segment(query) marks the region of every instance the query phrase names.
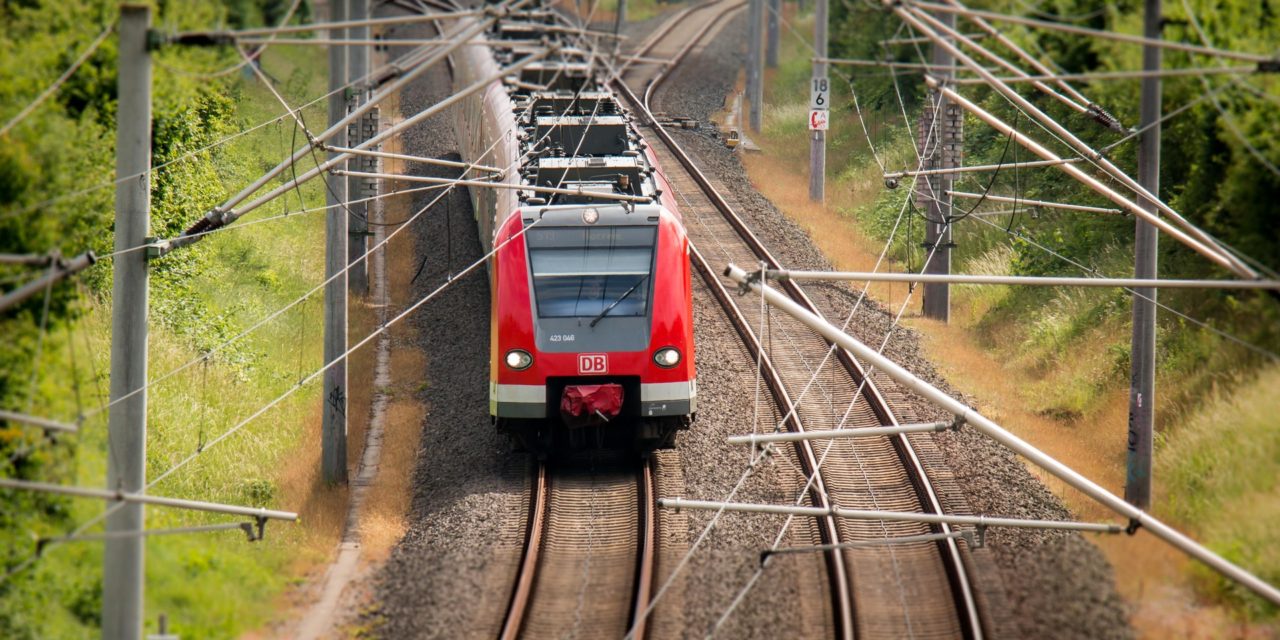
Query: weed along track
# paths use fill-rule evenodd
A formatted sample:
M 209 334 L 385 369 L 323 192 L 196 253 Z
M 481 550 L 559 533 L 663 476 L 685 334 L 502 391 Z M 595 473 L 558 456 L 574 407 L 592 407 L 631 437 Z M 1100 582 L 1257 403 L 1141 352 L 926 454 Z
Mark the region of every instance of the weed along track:
M 756 300 L 734 297 L 718 274 L 724 263 L 777 266 L 774 258 L 675 141 L 649 113 L 648 102 L 668 72 L 683 59 L 719 18 L 738 7 L 727 2 L 706 6 L 719 8 L 693 35 L 679 28 L 659 33 L 643 50 L 648 57 L 670 57 L 672 64 L 639 68 L 615 84 L 637 112 L 647 115 L 643 131 L 650 140 L 680 204 L 693 249 L 690 257 L 751 352 L 759 357 L 762 344 L 768 348 L 759 369 L 792 432 L 896 425 L 898 419 L 880 392 L 854 359 L 842 350 L 829 357 L 830 344 L 786 315 L 765 316 Z M 885 542 L 893 538 L 951 533 L 948 527 L 819 517 L 817 526 L 824 544 L 835 635 L 846 638 L 983 637 L 984 630 L 960 543 L 953 538 L 840 549 L 842 543 Z M 815 506 L 942 513 L 942 506 L 909 439 L 899 436 L 797 442 L 790 455 L 812 481 L 801 501 Z M 818 309 L 795 283 L 787 283 L 787 294 L 811 310 Z M 643 103 L 636 95 L 643 89 Z
M 648 608 L 653 586 L 653 568 L 657 557 L 654 464 L 625 458 L 584 455 L 559 463 L 535 463 L 529 493 L 529 520 L 522 560 L 500 638 L 543 637 L 619 638 L 625 636 L 640 613 Z M 633 637 L 645 638 L 644 620 L 637 627 Z

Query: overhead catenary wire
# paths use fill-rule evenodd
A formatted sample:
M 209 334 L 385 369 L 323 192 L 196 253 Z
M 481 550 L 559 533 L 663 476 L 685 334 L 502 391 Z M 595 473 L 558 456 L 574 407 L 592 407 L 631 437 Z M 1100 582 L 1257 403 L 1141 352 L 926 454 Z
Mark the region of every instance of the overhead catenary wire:
M 274 36 L 267 38 L 249 57 L 224 69 L 212 72 L 200 72 L 183 69 L 158 61 L 153 61 L 160 67 L 179 75 L 209 79 L 213 79 L 227 76 L 241 69 L 246 65 L 257 64 L 257 60 L 267 51 L 269 45 L 273 43 Z M 278 23 L 277 28 L 287 25 L 301 5 L 301 0 L 294 0 Z
M 1131 213 L 1148 221 L 1166 233 L 1212 261 L 1244 277 L 1253 278 L 1259 274 L 1252 269 L 1239 270 L 1230 268 L 1239 261 L 1233 259 L 1223 250 L 1214 250 L 1163 219 L 1152 214 L 1072 164 L 1057 164 L 1058 168 Z M 1062 160 L 1058 155 L 1013 129 L 988 112 L 949 88 L 940 85 L 941 90 L 949 98 L 997 130 L 1009 136 L 1024 147 L 1046 160 Z M 926 81 L 932 86 L 939 86 L 935 80 L 927 77 Z
M 312 151 L 317 141 L 324 141 L 360 118 L 386 98 L 399 90 L 441 61 L 459 45 L 454 44 L 446 47 L 412 53 L 403 59 L 406 67 L 397 78 L 374 94 L 344 118 L 333 124 L 321 134 L 272 168 L 252 183 L 222 203 L 194 225 L 187 229 L 186 235 L 191 235 L 212 227 L 221 226 L 226 223 L 223 219 L 226 213 L 301 160 Z M 492 25 L 493 18 L 468 28 L 459 28 L 453 35 L 460 37 L 473 35 Z
M 1071 79 L 1088 81 L 1141 79 L 1151 77 L 1182 77 L 1186 76 L 1201 77 L 1208 75 L 1243 75 L 1257 72 L 1257 67 L 1210 67 L 1164 68 L 1156 70 L 1129 70 L 1097 71 L 1043 75 L 1010 76 L 996 77 L 999 81 L 1012 84 L 1056 79 Z M 979 78 L 960 78 L 950 82 L 959 85 L 982 85 L 986 82 Z
M 188 160 L 273 124 L 281 122 L 285 117 L 292 117 L 293 113 L 284 113 L 247 128 L 228 135 L 167 161 L 151 166 L 149 172 L 158 172 L 171 166 Z M 333 95 L 359 85 L 387 75 L 402 73 L 404 66 L 408 66 L 409 62 L 422 54 L 422 48 L 406 54 L 395 61 L 381 66 L 369 74 L 352 81 L 340 88 L 332 90 L 301 105 L 296 111 L 300 112 L 324 101 Z M 62 201 L 112 187 L 142 176 L 141 173 L 116 178 L 40 201 L 0 215 L 0 220 L 30 213 L 50 206 Z
M 1052 74 L 1053 70 L 1024 49 L 1002 32 L 981 17 L 970 17 L 972 22 L 996 41 L 1032 67 L 1036 71 L 1042 74 Z M 1094 103 L 1063 79 L 1054 79 L 1054 83 L 1068 96 L 1082 104 L 1089 105 Z M 942 0 L 952 6 L 963 8 L 965 6 L 958 0 Z
M 735 596 L 717 619 L 713 627 L 712 636 L 729 619 L 761 577 L 768 565 L 768 561 L 762 561 L 753 574 Z M 853 394 L 851 400 L 836 426 L 837 430 L 845 429 L 848 419 L 861 398 L 875 368 L 868 368 Z M 914 289 L 909 289 L 884 336 L 876 353 L 882 353 L 888 345 L 890 338 L 908 307 L 914 294 Z M 828 456 L 834 448 L 828 447 L 817 461 L 817 465 L 807 477 L 805 485 L 797 493 L 797 498 L 792 504 L 803 505 L 804 497 L 817 478 L 820 471 Z M 780 548 L 787 531 L 794 520 L 794 513 L 785 520 L 768 551 L 775 551 Z M 920 269 L 925 269 L 938 250 L 936 244 L 923 261 Z M 833 354 L 840 347 L 832 340 L 827 354 Z M 949 220 L 942 222 L 944 231 L 953 224 Z M 938 118 L 931 121 L 931 129 L 936 128 Z M 870 284 L 869 279 L 864 286 L 864 295 Z M 847 331 L 848 319 L 840 331 Z M 888 537 L 888 532 L 882 524 L 882 532 Z M 922 155 L 920 167 L 925 162 Z M 780 425 L 774 432 L 780 431 Z M 944 526 L 944 533 L 949 532 Z M 853 449 L 855 457 L 857 450 Z M 907 204 L 911 203 L 908 197 Z
M 976 17 L 988 20 L 1111 40 L 1132 44 L 1157 47 L 1213 57 L 1259 63 L 1270 63 L 1276 60 L 1276 56 L 1236 51 L 1157 39 L 1071 25 L 1058 22 L 1052 22 L 993 12 L 966 8 L 917 0 L 902 0 L 905 4 L 920 10 L 931 12 L 951 13 L 969 17 Z
M 1275 604 L 1280 604 L 1280 590 L 1245 569 L 1195 541 L 1151 514 L 1130 504 L 1090 479 L 1035 447 L 977 411 L 916 376 L 864 344 L 762 283 L 748 281 L 747 273 L 731 266 L 729 277 L 751 289 L 764 288 L 770 304 L 784 310 L 828 339 L 839 343 L 903 386 L 920 395 L 926 400 L 962 420 L 971 428 L 1054 476 L 1116 514 L 1128 518 L 1134 529 L 1141 527 L 1188 557 L 1195 559 L 1227 578 Z
M 1050 116 L 980 66 L 951 40 L 955 39 L 974 49 L 980 49 L 982 45 L 966 40 L 951 27 L 933 16 L 906 4 L 893 7 L 895 15 L 919 29 L 935 41 L 935 45 L 946 49 L 962 64 L 980 75 L 996 90 L 1020 110 L 1089 160 L 1091 164 L 1122 183 L 1126 187 L 1151 203 L 1183 230 L 1171 235 L 1212 261 L 1242 277 L 1258 277 L 1258 272 L 1223 248 L 1217 239 L 1201 228 L 1193 224 L 1105 157 L 1100 155 L 1086 143 Z M 1172 226 L 1128 199 L 1114 194 L 1124 202 L 1116 202 L 1163 230 Z M 1059 167 L 1080 181 L 1085 174 L 1071 164 Z M 973 102 L 958 98 L 967 105 L 965 109 L 996 126 L 975 111 Z M 926 75 L 926 80 L 932 87 L 940 83 L 937 79 Z M 949 87 L 941 87 L 950 96 L 960 95 Z M 1046 159 L 1057 159 L 1056 154 L 1052 158 L 1036 152 Z
M 300 379 L 283 394 L 214 440 L 201 445 L 196 451 L 171 467 L 159 476 L 151 480 L 144 488 L 145 492 L 197 458 L 209 448 L 233 434 L 258 417 L 290 396 L 341 359 L 336 359 L 319 371 Z M 327 280 L 302 297 L 285 306 L 218 348 L 219 349 L 287 311 L 290 308 L 304 301 L 315 292 L 321 290 L 329 282 Z M 65 537 L 74 538 L 107 518 L 123 505 L 118 504 L 87 520 L 79 525 Z M 42 556 L 33 554 L 0 576 L 0 585 L 4 584 L 7 580 L 31 567 Z M 379 243 L 368 249 L 365 256 L 387 244 L 398 232 L 409 227 L 407 224 L 389 234 Z M 414 219 L 426 212 L 450 190 L 445 189 L 415 214 Z M 168 378 L 191 365 L 206 360 L 207 354 L 166 374 L 163 378 Z M 348 264 L 340 271 L 332 276 L 330 280 L 341 277 L 352 265 Z M 124 401 L 126 395 L 98 409 L 104 410 L 116 402 Z M 159 381 L 149 381 L 146 388 L 155 384 Z M 133 391 L 130 396 L 142 391 L 138 389 Z M 94 415 L 91 411 L 88 416 Z
M 1257 148 L 1240 129 L 1234 118 L 1228 110 L 1224 108 L 1217 96 L 1211 93 L 1212 86 L 1207 77 L 1203 73 L 1198 77 L 1213 105 L 1222 118 L 1226 127 L 1245 147 L 1254 158 L 1274 175 L 1280 178 L 1280 169 Z M 1187 0 L 1181 0 L 1182 6 L 1191 25 L 1201 41 L 1207 46 L 1211 46 L 1211 42 Z M 1220 70 L 1226 70 L 1225 65 L 1220 64 Z
M 229 224 L 258 207 L 278 197 L 347 159 L 348 155 L 338 154 L 300 176 L 247 203 L 241 204 L 246 199 L 315 148 L 315 143 L 309 143 L 240 192 L 214 209 L 180 236 L 170 241 L 173 249 L 192 243 L 191 236 L 205 230 Z M 499 70 L 493 77 L 484 79 L 452 95 L 448 98 L 355 145 L 354 149 L 364 149 L 375 146 L 403 129 L 414 125 L 453 105 L 471 93 L 480 90 L 505 75 L 516 72 L 549 54 L 549 50 L 530 55 L 504 69 Z M 430 57 L 418 63 L 415 67 L 356 108 L 343 119 L 315 137 L 317 141 L 325 140 L 371 109 L 392 92 L 397 90 L 444 58 L 459 45 L 451 45 L 442 49 L 434 51 Z M 474 26 L 463 30 L 467 33 L 480 30 Z M 518 5 L 530 0 L 518 0 Z M 486 29 L 489 23 L 482 22 Z
M 164 381 L 194 365 L 204 362 L 217 353 L 300 304 L 319 291 L 333 279 L 346 272 L 345 270 L 320 283 L 283 307 L 261 318 L 250 326 L 231 338 L 213 347 L 199 357 L 191 360 L 148 382 L 141 388 L 87 412 L 83 418 L 93 417 L 108 409 L 113 405 Z M 335 204 L 303 210 L 203 232 L 199 235 L 208 235 L 296 216 L 305 213 L 325 211 L 342 205 Z M 449 183 L 380 193 L 374 196 L 350 202 L 355 203 L 419 192 L 441 189 L 448 191 L 459 184 Z M 368 250 L 359 260 L 363 259 L 389 242 L 400 230 L 396 230 Z M 410 225 L 422 211 L 397 224 Z M 133 249 L 140 250 L 163 245 L 162 241 Z M 461 163 L 468 169 L 483 166 L 472 163 Z M 550 130 L 533 146 L 536 147 L 548 138 Z M 481 156 L 485 156 L 499 141 L 495 140 Z M 510 171 L 515 167 L 507 167 L 502 173 Z M 438 201 L 439 197 L 429 204 L 428 208 Z M 572 104 L 566 107 L 566 114 Z M 526 111 L 532 108 L 531 103 Z
M 1075 96 L 1065 94 L 1039 80 L 1028 80 L 1035 88 L 1079 113 L 1089 113 L 1088 100 L 1078 100 Z M 1026 78 L 1030 75 L 1022 69 L 985 47 L 977 47 L 975 52 L 989 61 L 1020 78 Z M 1027 56 L 1023 50 L 1010 41 L 1001 41 L 1001 43 L 1014 49 L 1015 53 L 1021 53 L 1025 59 L 1034 59 Z M 961 36 L 960 42 L 973 44 L 974 40 L 955 31 L 954 33 Z M 988 73 L 995 70 L 987 69 Z M 1003 35 L 995 31 L 996 35 Z
M 1152 300 L 1159 308 L 1241 347 L 1275 362 L 1280 362 L 1280 354 L 1246 340 L 1172 307 L 1158 300 Z M 1111 277 L 1097 269 L 1063 254 L 1047 246 L 1030 236 L 975 216 L 975 220 L 999 230 L 1035 248 L 1067 263 L 1094 277 Z M 1123 288 L 1127 294 L 1150 300 L 1133 289 Z
M 895 6 L 893 10 L 901 18 L 916 27 L 935 40 L 936 45 L 947 49 L 963 64 L 974 70 L 1017 107 L 1089 159 L 1090 163 L 1122 182 L 1127 187 L 1153 204 L 1178 225 L 1179 229 L 1107 187 L 1073 165 L 1060 165 L 1060 169 L 1111 199 L 1119 205 L 1151 223 L 1212 261 L 1242 277 L 1258 277 L 1258 272 L 1224 249 L 1214 237 L 1191 223 L 1106 158 L 1102 156 L 1056 121 L 978 65 L 943 34 L 955 37 L 956 32 L 932 16 L 905 6 Z M 926 82 L 932 87 L 938 87 L 950 97 L 990 125 L 1009 134 L 1010 129 L 987 112 L 930 76 L 926 76 Z M 1057 155 L 1019 134 L 1018 142 L 1046 160 L 1060 159 Z
M 47 289 L 57 282 L 94 264 L 98 259 L 92 251 L 88 251 L 67 261 L 55 260 L 50 265 L 47 273 L 7 293 L 0 297 L 0 314 L 18 304 Z
M 280 34 L 347 29 L 353 27 L 371 27 L 420 23 L 483 15 L 496 18 L 508 15 L 500 6 L 487 9 L 466 10 L 391 17 L 316 23 L 270 27 L 220 31 L 194 31 L 178 33 L 166 38 L 170 42 L 179 43 L 197 41 L 230 42 L 240 37 L 269 36 Z

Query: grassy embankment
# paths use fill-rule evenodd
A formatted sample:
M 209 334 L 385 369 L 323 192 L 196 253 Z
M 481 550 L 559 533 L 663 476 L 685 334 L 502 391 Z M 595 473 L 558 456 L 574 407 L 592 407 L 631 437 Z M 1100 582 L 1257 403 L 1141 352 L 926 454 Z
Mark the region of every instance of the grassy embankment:
M 186 637 L 234 637 L 275 617 L 284 590 L 327 552 L 340 529 L 345 490 L 328 490 L 318 483 L 319 390 L 313 382 L 224 441 L 214 440 L 271 400 L 285 393 L 321 364 L 321 295 L 317 295 L 199 364 L 150 389 L 146 475 L 153 479 L 187 456 L 203 450 L 194 461 L 150 490 L 159 495 L 300 511 L 301 524 L 269 523 L 264 541 L 250 544 L 240 532 L 152 537 L 147 542 L 147 628 L 154 631 L 157 614 L 168 613 L 171 631 Z M 317 212 L 216 234 L 185 251 L 196 252 L 191 274 L 177 289 L 152 292 L 150 366 L 152 379 L 194 359 L 305 293 L 323 279 L 324 215 Z M 102 544 L 89 542 L 52 547 L 18 589 L 6 595 L 31 617 L 25 624 L 36 637 L 83 637 L 97 634 Z M 37 412 L 46 415 L 75 415 L 75 397 L 66 390 L 76 387 L 87 408 L 105 402 L 110 340 L 110 303 L 90 296 L 81 319 L 51 339 L 43 361 L 42 396 L 57 399 Z M 216 177 L 230 194 L 276 163 L 294 143 L 292 121 L 280 120 L 225 146 L 216 156 Z M 295 105 L 325 93 L 325 60 L 306 48 L 275 47 L 264 57 L 264 68 L 282 82 L 281 92 Z M 65 481 L 100 487 L 107 471 L 106 413 L 91 421 L 67 446 L 75 447 L 74 470 Z M 283 107 L 255 80 L 235 83 L 236 122 L 244 129 L 280 115 Z M 307 207 L 324 205 L 323 185 L 312 184 L 253 213 L 237 225 Z M 147 528 L 156 529 L 231 521 L 229 517 L 153 508 L 148 510 Z M 102 512 L 101 502 L 69 501 L 72 522 L 83 522 Z M 327 121 L 324 101 L 304 112 L 312 129 Z M 67 350 L 73 340 L 79 360 L 73 369 Z M 358 453 L 360 442 L 353 433 L 352 448 Z
M 1115 490 L 1122 492 L 1127 402 L 1129 303 L 1124 293 L 1104 289 L 1033 291 L 994 287 L 953 287 L 953 321 L 949 327 L 918 318 L 919 296 L 912 300 L 907 323 L 923 332 L 929 352 L 956 385 L 977 397 L 988 414 L 1007 423 L 1025 437 Z M 1162 324 L 1158 371 L 1157 512 L 1273 583 L 1280 582 L 1280 509 L 1280 433 L 1270 419 L 1278 407 L 1274 391 L 1280 379 L 1280 368 L 1187 323 Z M 763 176 L 808 174 L 807 111 L 810 50 L 784 26 L 780 68 L 767 72 L 765 130 L 753 136 L 765 153 L 742 157 L 758 189 L 803 226 L 838 269 L 869 270 L 884 246 L 910 189 L 885 190 L 879 168 L 868 151 L 867 136 L 889 171 L 916 165 L 898 104 L 862 105 L 869 131 L 866 135 L 850 104 L 848 85 L 833 73 L 832 126 L 828 133 L 827 204 L 820 207 L 807 202 L 807 181 L 770 181 Z M 1132 541 L 1101 541 L 1118 570 L 1122 592 L 1133 602 L 1135 623 L 1152 634 L 1178 630 L 1185 623 L 1223 630 L 1236 620 L 1273 621 L 1276 611 L 1205 571 L 1162 553 L 1159 563 L 1141 549 L 1159 546 L 1142 535 Z M 1006 217 L 999 217 L 1000 229 L 978 224 L 957 226 L 954 271 L 970 273 L 1011 273 L 1017 253 L 1005 236 Z M 909 232 L 904 218 L 890 247 L 891 270 L 919 269 L 921 229 L 918 217 Z M 1171 615 L 1161 604 L 1163 581 L 1195 585 L 1204 616 Z M 1131 252 L 1111 249 L 1090 258 L 1100 271 L 1121 275 L 1131 269 Z M 907 293 L 904 285 L 873 285 L 872 294 L 896 310 Z M 1106 515 L 1083 498 L 1049 482 L 1079 513 L 1090 518 Z M 1214 321 L 1252 336 L 1249 313 Z M 796 33 L 810 34 L 811 18 L 794 21 Z M 1186 296 L 1167 296 L 1170 306 L 1194 302 Z M 970 119 L 965 130 L 981 136 L 982 124 Z M 1074 273 L 1064 262 L 1060 273 Z

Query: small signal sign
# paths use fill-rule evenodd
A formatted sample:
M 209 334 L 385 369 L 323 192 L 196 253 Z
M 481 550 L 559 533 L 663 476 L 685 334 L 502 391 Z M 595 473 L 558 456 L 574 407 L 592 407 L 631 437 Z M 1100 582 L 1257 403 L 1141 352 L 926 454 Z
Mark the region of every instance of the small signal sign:
M 810 111 L 809 124 L 809 129 L 816 131 L 826 131 L 828 128 L 828 120 L 829 112 L 824 109 L 816 109 Z

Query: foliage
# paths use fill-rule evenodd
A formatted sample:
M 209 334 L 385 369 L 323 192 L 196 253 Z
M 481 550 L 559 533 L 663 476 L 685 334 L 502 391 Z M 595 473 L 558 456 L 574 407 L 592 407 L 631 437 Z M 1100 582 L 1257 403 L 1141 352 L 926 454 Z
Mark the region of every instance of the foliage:
M 117 39 L 112 35 L 53 96 L 0 138 L 0 253 L 112 253 Z M 239 59 L 229 49 L 165 47 L 154 54 L 151 199 L 152 235 L 173 237 L 263 168 L 264 152 L 290 143 L 279 123 L 227 144 L 215 145 L 232 134 L 279 116 L 280 107 L 265 89 L 238 76 L 212 77 L 206 73 L 233 65 Z M 252 237 L 241 231 L 215 237 L 151 263 L 151 361 L 154 375 L 211 352 L 252 322 L 311 288 L 317 280 L 317 218 L 304 216 L 279 224 L 271 237 Z M 109 350 L 111 261 L 107 260 L 0 316 L 0 407 L 72 421 L 105 401 Z M 298 369 L 319 357 L 292 323 L 316 323 L 319 305 L 304 305 L 277 324 L 215 353 L 205 364 L 153 391 L 149 404 L 149 476 L 157 474 L 295 383 Z M 168 611 L 191 637 L 231 636 L 271 615 L 269 596 L 282 587 L 281 566 L 296 554 L 301 533 L 276 530 L 274 540 L 250 548 L 204 537 L 173 537 L 149 544 L 149 610 Z M 116 19 L 117 3 L 104 0 L 4 0 L 0 8 L 0 123 L 8 122 L 73 62 L 103 27 Z M 101 622 L 100 545 L 81 543 L 49 547 L 39 563 L 0 582 L 0 638 L 82 637 Z M 243 479 L 279 469 L 283 453 L 298 444 L 308 393 L 270 414 L 291 426 L 202 455 L 230 471 L 169 480 L 160 490 L 186 498 L 269 505 L 280 499 L 274 475 L 245 484 Z M 26 427 L 0 422 L 0 476 L 95 486 L 106 476 L 106 413 L 97 413 L 76 436 L 51 440 Z M 6 490 L 0 496 L 0 575 L 20 565 L 35 549 L 35 539 L 60 535 L 102 512 L 102 504 Z M 275 23 L 292 3 L 286 0 L 157 1 L 156 27 L 174 30 Z M 263 64 L 291 69 L 290 83 L 281 89 L 293 102 L 322 93 L 324 66 L 299 50 L 280 57 L 273 50 Z M 212 519 L 152 510 L 148 525 L 158 527 L 208 523 Z M 40 274 L 28 268 L 0 267 L 3 289 Z M 221 594 L 223 608 L 205 606 L 191 576 L 198 574 L 199 587 Z M 314 188 L 300 191 L 306 205 L 317 203 L 319 192 Z M 186 396 L 196 383 L 209 391 L 196 401 Z M 265 207 L 264 216 L 283 212 L 283 203 Z M 325 115 L 315 108 L 307 115 L 322 123 Z M 304 1 L 297 17 L 305 20 L 310 5 Z M 188 574 L 171 570 L 186 563 Z

